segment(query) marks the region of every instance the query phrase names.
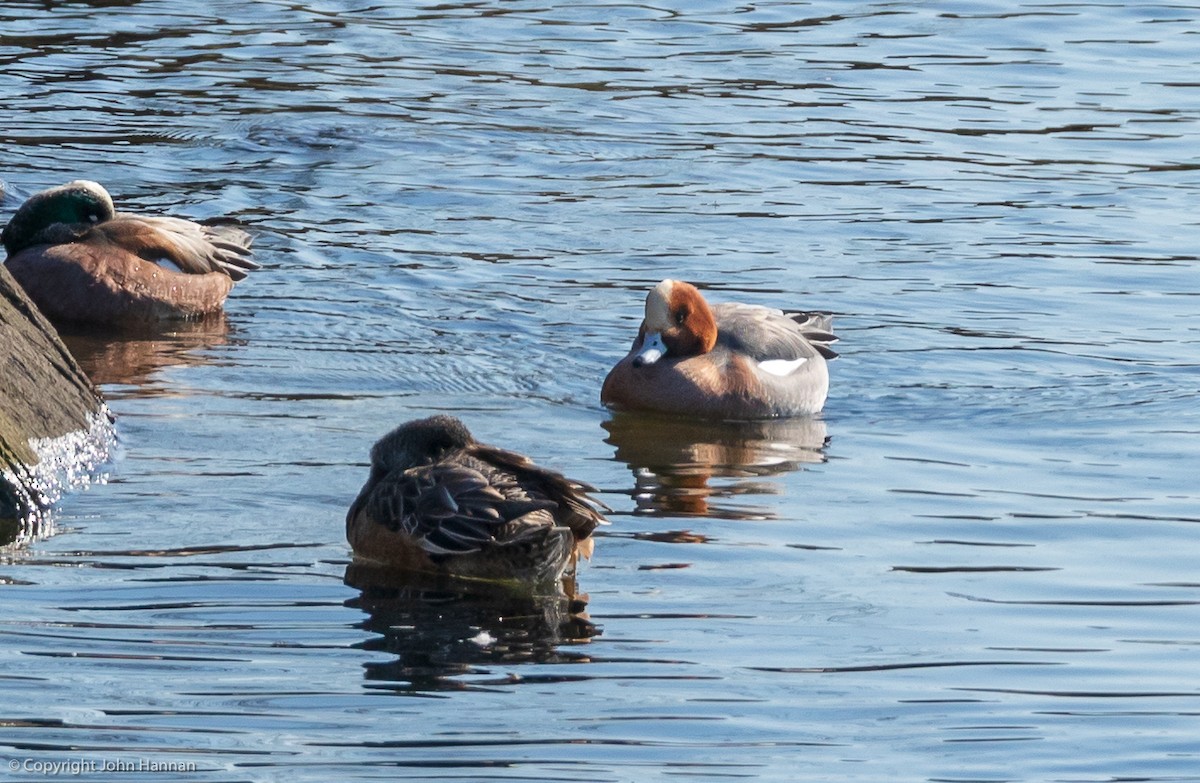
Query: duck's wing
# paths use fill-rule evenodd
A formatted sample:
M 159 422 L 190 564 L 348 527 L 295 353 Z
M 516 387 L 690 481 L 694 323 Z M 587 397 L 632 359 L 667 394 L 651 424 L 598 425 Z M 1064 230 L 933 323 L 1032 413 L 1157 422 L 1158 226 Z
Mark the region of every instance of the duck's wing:
M 495 479 L 472 467 L 454 462 L 444 462 L 392 473 L 379 479 L 355 504 L 350 514 L 365 513 L 375 522 L 410 537 L 432 556 L 465 554 L 478 551 L 487 545 L 508 543 L 523 536 L 523 528 L 508 524 L 534 512 L 549 510 L 554 505 L 543 499 L 524 497 L 509 497 L 494 485 Z
M 830 348 L 829 344 L 835 342 L 839 339 L 832 331 L 832 315 L 825 313 L 797 312 L 784 313 L 787 318 L 791 319 L 800 329 L 803 336 L 825 359 L 830 360 L 835 358 L 839 355 Z
M 597 490 L 588 484 L 570 479 L 555 471 L 538 466 L 527 457 L 518 453 L 482 444 L 476 444 L 469 449 L 473 457 L 495 468 L 495 475 L 507 477 L 503 485 L 494 478 L 492 483 L 507 496 L 527 498 L 549 504 L 552 508 L 556 524 L 568 527 L 577 541 L 588 538 L 597 526 L 608 523 L 599 509 L 610 510 L 606 505 L 591 496 Z
M 718 341 L 732 350 L 749 356 L 758 362 L 782 361 L 786 362 L 810 358 L 818 354 L 830 360 L 838 355 L 827 346 L 838 338 L 831 332 L 831 319 L 828 315 L 811 313 L 785 313 L 780 310 L 761 306 L 731 303 L 723 303 L 712 306 L 718 325 Z
M 112 219 L 96 225 L 90 233 L 102 236 L 107 241 L 154 263 L 170 262 L 183 272 L 193 274 L 222 272 L 236 281 L 245 278 L 248 272 L 261 267 L 251 259 L 251 236 L 244 231 L 229 225 L 202 225 L 185 219 L 166 217 L 143 217 L 119 213 Z

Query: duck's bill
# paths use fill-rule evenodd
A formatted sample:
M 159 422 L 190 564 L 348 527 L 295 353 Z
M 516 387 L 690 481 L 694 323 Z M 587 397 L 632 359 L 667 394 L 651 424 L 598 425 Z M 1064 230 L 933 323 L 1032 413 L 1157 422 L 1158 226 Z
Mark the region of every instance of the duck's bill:
M 653 364 L 662 358 L 666 352 L 666 347 L 662 340 L 661 334 L 654 333 L 646 336 L 642 348 L 635 356 L 633 362 L 635 367 Z

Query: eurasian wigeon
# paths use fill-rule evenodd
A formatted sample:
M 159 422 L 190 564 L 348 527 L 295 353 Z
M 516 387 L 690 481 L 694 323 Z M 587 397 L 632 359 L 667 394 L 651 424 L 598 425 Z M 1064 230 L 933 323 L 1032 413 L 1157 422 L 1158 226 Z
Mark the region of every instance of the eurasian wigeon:
M 234 283 L 259 266 L 250 257 L 250 235 L 230 225 L 205 225 L 173 217 L 144 217 L 116 212 L 110 194 L 96 182 L 78 180 L 34 194 L 17 210 L 0 236 L 7 253 L 6 267 L 43 312 L 53 320 L 118 325 L 197 317 L 220 310 Z
M 820 412 L 826 399 L 829 381 L 826 360 L 837 356 L 827 345 L 835 340 L 829 315 L 785 312 L 761 306 L 731 303 L 709 305 L 694 285 L 676 280 L 664 280 L 651 290 L 646 299 L 644 320 L 630 352 L 610 371 L 602 386 L 601 401 L 609 407 L 724 419 L 754 419 L 805 415 Z
M 539 466 L 521 454 L 477 442 L 461 421 L 451 416 L 440 415 L 407 422 L 380 439 L 372 448 L 370 476 L 350 508 L 346 517 L 347 536 L 356 557 L 401 571 L 417 574 L 546 583 L 572 570 L 579 556 L 590 557 L 594 545 L 593 530 L 606 521 L 596 508 L 602 505 L 588 496 L 591 487 Z

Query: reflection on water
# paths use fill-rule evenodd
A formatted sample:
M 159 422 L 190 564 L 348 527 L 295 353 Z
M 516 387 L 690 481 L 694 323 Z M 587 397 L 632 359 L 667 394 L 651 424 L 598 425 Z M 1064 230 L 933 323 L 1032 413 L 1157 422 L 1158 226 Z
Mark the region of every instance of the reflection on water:
M 608 434 L 606 442 L 615 447 L 615 458 L 628 464 L 635 478 L 634 496 L 637 512 L 671 516 L 707 516 L 737 519 L 773 517 L 773 511 L 767 506 L 730 505 L 724 498 L 779 494 L 779 487 L 762 479 L 801 469 L 804 465 L 823 462 L 828 436 L 825 421 L 815 417 L 737 422 L 696 421 L 623 410 L 601 424 Z M 715 487 L 712 479 L 734 479 Z
M 66 345 L 90 379 L 98 386 L 119 384 L 143 388 L 158 371 L 169 367 L 199 365 L 212 360 L 203 350 L 227 344 L 231 339 L 231 329 L 225 313 L 217 312 L 197 321 L 179 321 L 146 325 L 114 332 L 90 326 L 60 325 L 59 332 Z M 142 393 L 150 393 L 149 389 L 142 389 Z
M 0 549 L 16 541 L 22 532 L 19 509 L 16 499 L 12 495 L 6 484 L 0 484 Z
M 368 614 L 361 627 L 377 635 L 354 646 L 393 655 L 395 661 L 365 663 L 366 679 L 398 692 L 459 690 L 521 681 L 507 675 L 495 675 L 486 667 L 497 664 L 586 662 L 587 656 L 564 651 L 561 646 L 585 642 L 601 632 L 586 615 L 588 596 L 578 593 L 573 579 L 566 578 L 557 592 L 533 594 L 516 586 L 493 583 L 444 580 L 428 584 L 356 561 L 347 566 L 345 583 L 360 590 L 360 595 L 345 603 Z

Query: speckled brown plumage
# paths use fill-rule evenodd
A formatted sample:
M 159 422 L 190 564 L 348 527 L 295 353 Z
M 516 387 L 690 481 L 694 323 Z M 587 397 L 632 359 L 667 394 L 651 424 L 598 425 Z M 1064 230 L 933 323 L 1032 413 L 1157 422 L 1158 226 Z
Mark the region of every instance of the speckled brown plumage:
M 370 476 L 346 515 L 347 536 L 356 556 L 399 569 L 485 579 L 553 580 L 571 568 L 579 555 L 591 556 L 593 530 L 605 520 L 588 494 L 590 487 L 538 466 L 521 454 L 476 442 L 464 425 L 452 416 L 438 416 L 404 423 L 373 446 Z

